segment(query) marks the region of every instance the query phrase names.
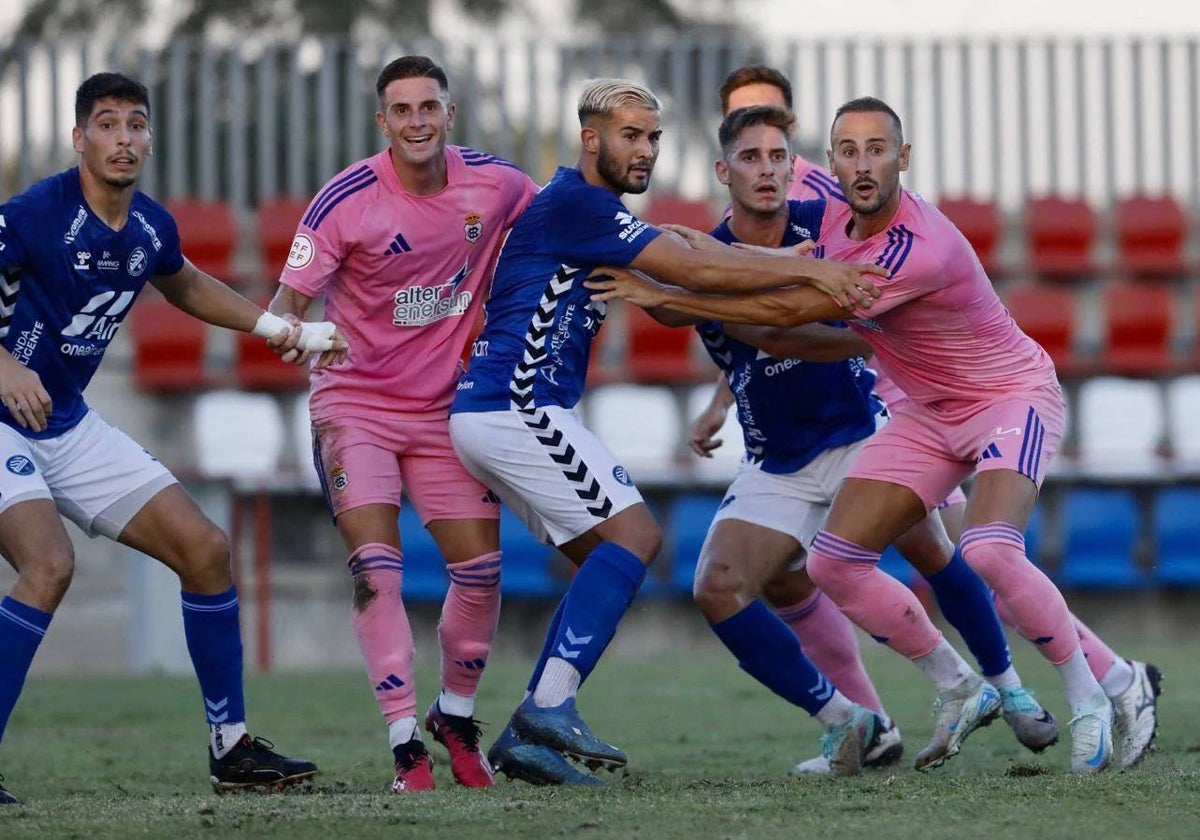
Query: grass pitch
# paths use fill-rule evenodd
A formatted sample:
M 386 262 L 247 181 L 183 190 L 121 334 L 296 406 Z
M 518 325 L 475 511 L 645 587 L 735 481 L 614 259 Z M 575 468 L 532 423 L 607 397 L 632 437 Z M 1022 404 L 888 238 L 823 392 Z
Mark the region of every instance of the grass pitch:
M 391 778 L 390 752 L 364 676 L 355 671 L 251 677 L 248 687 L 251 731 L 273 739 L 283 752 L 312 758 L 323 768 L 312 793 L 215 795 L 208 786 L 199 691 L 191 679 L 31 678 L 0 750 L 0 770 L 25 806 L 0 809 L 0 838 L 253 837 L 587 838 L 893 838 L 1194 838 L 1200 835 L 1200 730 L 1191 726 L 1200 703 L 1200 678 L 1194 644 L 1121 644 L 1122 652 L 1158 663 L 1165 675 L 1158 750 L 1133 771 L 1080 779 L 1067 774 L 1067 739 L 1040 757 L 1022 750 L 1001 722 L 973 735 L 960 755 L 929 775 L 912 771 L 910 761 L 932 732 L 931 690 L 911 667 L 886 650 L 863 650 L 886 704 L 905 734 L 906 755 L 900 767 L 844 781 L 790 779 L 786 769 L 817 752 L 817 725 L 752 681 L 716 646 L 676 658 L 605 660 L 581 695 L 581 708 L 595 731 L 627 749 L 631 768 L 607 789 L 554 789 L 502 783 L 489 792 L 455 788 L 441 747 L 434 745 L 438 791 L 398 797 L 384 792 Z M 484 739 L 489 744 L 520 695 L 529 663 L 509 660 L 492 664 L 480 694 L 477 715 L 493 722 Z M 1066 729 L 1063 697 L 1051 670 L 1018 641 L 1016 664 Z M 437 685 L 434 671 L 417 672 L 422 710 Z

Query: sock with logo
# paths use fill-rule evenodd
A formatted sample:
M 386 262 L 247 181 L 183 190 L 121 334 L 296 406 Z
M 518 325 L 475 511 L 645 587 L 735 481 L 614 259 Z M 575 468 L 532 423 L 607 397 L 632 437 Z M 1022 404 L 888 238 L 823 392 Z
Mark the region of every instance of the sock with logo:
M 646 574 L 646 567 L 636 555 L 615 543 L 603 542 L 590 552 L 574 577 L 563 600 L 558 626 L 549 642 L 550 654 L 533 694 L 535 704 L 541 706 L 558 705 L 547 700 L 550 682 L 563 676 L 562 666 L 566 665 L 578 673 L 580 685 L 588 677 L 614 635 L 619 622 L 632 602 Z M 560 687 L 549 696 L 561 696 Z M 547 683 L 546 690 L 542 690 L 542 683 Z
M 839 690 L 854 702 L 876 712 L 886 718 L 881 701 L 862 662 L 854 626 L 829 598 L 818 589 L 800 603 L 787 607 L 776 607 L 775 611 L 797 637 L 804 653 L 816 668 L 837 686 Z
M 737 660 L 740 668 L 782 698 L 815 717 L 836 693 L 836 688 L 806 657 L 794 633 L 761 600 L 754 600 L 742 610 L 729 618 L 711 625 L 712 630 Z
M 939 607 L 946 619 L 959 633 L 978 663 L 983 677 L 1000 675 L 1009 670 L 1012 664 L 1009 648 L 988 588 L 976 572 L 964 561 L 960 550 L 956 548 L 950 562 L 938 572 L 924 576 L 931 586 Z
M 413 662 L 414 648 L 412 632 L 402 600 L 403 562 L 402 554 L 396 547 L 381 543 L 370 543 L 360 547 L 349 557 L 348 566 L 353 578 L 353 602 L 352 621 L 355 634 L 378 705 L 385 719 L 391 721 L 416 715 L 416 701 L 413 680 Z
M 234 747 L 245 730 L 245 718 L 243 675 L 243 652 L 239 621 L 239 604 L 236 588 L 232 587 L 224 592 L 214 595 L 180 592 L 186 642 L 201 689 L 210 731 L 210 746 L 218 758 Z
M 442 658 L 442 686 L 452 694 L 473 699 L 488 658 L 497 627 L 501 603 L 500 581 L 501 573 L 501 553 L 496 551 L 459 563 L 446 565 L 451 582 L 444 602 L 438 629 Z
M 20 602 L 7 595 L 0 603 L 0 739 L 2 739 L 9 718 L 17 702 L 33 659 L 51 620 L 52 614 Z

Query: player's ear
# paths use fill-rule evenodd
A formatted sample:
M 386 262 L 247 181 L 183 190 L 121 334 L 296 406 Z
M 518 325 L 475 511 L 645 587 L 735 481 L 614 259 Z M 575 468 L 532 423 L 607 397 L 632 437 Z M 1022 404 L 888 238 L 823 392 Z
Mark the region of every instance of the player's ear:
M 899 156 L 899 171 L 906 171 L 909 167 L 911 144 L 905 143 L 900 147 Z
M 825 153 L 829 170 L 831 174 L 836 174 L 834 163 L 834 157 L 832 149 L 827 149 Z
M 720 184 L 727 186 L 730 184 L 728 165 L 723 157 L 716 160 L 714 164 L 715 174 Z
M 447 115 L 445 128 L 447 132 L 453 129 L 456 115 L 456 105 L 453 103 L 448 103 L 446 110 Z
M 73 150 L 77 153 L 83 153 L 83 129 L 77 125 L 72 127 L 72 142 Z
M 788 159 L 789 163 L 788 169 L 785 178 L 785 184 L 791 184 L 795 177 L 795 166 L 797 158 L 797 155 L 789 151 Z
M 584 150 L 591 154 L 595 154 L 599 152 L 600 138 L 600 132 L 594 127 L 590 125 L 582 127 L 580 133 L 582 146 Z
M 375 114 L 375 119 L 378 126 L 385 137 L 389 137 L 389 133 L 383 111 L 377 111 Z

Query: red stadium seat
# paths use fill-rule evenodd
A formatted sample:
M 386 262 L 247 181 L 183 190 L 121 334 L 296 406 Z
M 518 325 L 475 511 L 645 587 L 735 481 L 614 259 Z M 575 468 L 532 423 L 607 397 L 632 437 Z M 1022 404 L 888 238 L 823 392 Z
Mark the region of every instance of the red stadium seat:
M 209 326 L 172 305 L 155 292 L 148 289 L 141 295 L 129 314 L 130 328 L 133 344 L 133 360 L 134 378 L 138 387 L 150 391 L 163 392 L 202 389 L 210 384 L 205 373 L 205 345 Z
M 1128 276 L 1172 276 L 1184 273 L 1183 248 L 1187 233 L 1187 219 L 1183 210 L 1175 199 L 1169 196 L 1134 196 L 1118 200 L 1114 210 L 1117 239 L 1117 269 Z
M 287 260 L 300 221 L 307 207 L 307 200 L 280 198 L 265 202 L 259 206 L 256 212 L 258 236 L 263 262 L 263 278 L 272 285 L 278 278 Z
M 226 282 L 234 282 L 233 258 L 237 242 L 237 230 L 232 206 L 224 202 L 209 202 L 197 200 L 173 200 L 166 203 L 167 208 L 177 222 L 183 251 L 186 257 L 200 269 Z
M 1111 284 L 1103 291 L 1103 305 L 1107 336 L 1101 355 L 1101 365 L 1106 372 L 1127 375 L 1161 375 L 1172 369 L 1171 345 L 1173 297 L 1169 288 L 1160 281 L 1123 281 Z
M 1036 274 L 1049 278 L 1070 279 L 1092 274 L 1096 271 L 1091 253 L 1097 230 L 1096 216 L 1089 205 L 1083 200 L 1051 196 L 1029 200 L 1026 215 L 1030 269 Z
M 668 327 L 661 324 L 639 307 L 625 306 L 623 312 L 626 326 L 627 342 L 626 372 L 633 381 L 648 383 L 670 383 L 694 381 L 704 375 L 704 369 L 697 363 L 695 331 L 688 327 Z
M 1004 302 L 1013 318 L 1025 333 L 1035 340 L 1049 353 L 1060 373 L 1069 374 L 1080 372 L 1081 366 L 1074 350 L 1075 332 L 1075 297 L 1069 288 L 1033 283 L 1021 283 L 1009 287 L 1003 295 Z
M 283 363 L 280 358 L 266 343 L 264 338 L 247 333 L 238 332 L 235 336 L 234 365 L 234 378 L 238 387 L 250 390 L 301 390 L 307 388 L 309 383 L 307 367 Z M 259 299 L 258 304 L 265 307 L 269 301 Z
M 972 246 L 988 274 L 993 276 L 1003 273 L 997 261 L 997 252 L 1002 233 L 1002 222 L 999 210 L 995 203 L 964 198 L 952 199 L 939 200 L 938 207 L 955 225 L 964 235 Z
M 639 214 L 639 218 L 656 226 L 667 223 L 683 225 L 705 232 L 710 231 L 720 220 L 720 216 L 716 213 L 713 205 L 708 200 L 691 200 L 672 195 L 661 195 L 651 199 L 644 213 Z

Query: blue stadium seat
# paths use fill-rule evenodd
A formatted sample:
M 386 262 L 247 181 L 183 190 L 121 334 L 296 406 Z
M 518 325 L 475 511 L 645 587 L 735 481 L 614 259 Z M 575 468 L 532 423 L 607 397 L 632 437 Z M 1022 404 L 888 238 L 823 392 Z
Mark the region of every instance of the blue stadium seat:
M 1139 530 L 1137 501 L 1130 491 L 1117 489 L 1077 488 L 1067 491 L 1062 510 L 1063 554 L 1056 581 L 1065 588 L 1096 589 L 1116 589 L 1141 587 L 1145 582 L 1145 573 L 1135 565 L 1133 553 Z
M 1200 587 L 1200 487 L 1163 489 L 1157 496 L 1154 509 L 1154 529 L 1157 563 L 1157 580 L 1164 585 L 1174 587 Z
M 676 592 L 691 597 L 694 575 L 700 552 L 712 519 L 719 507 L 722 497 L 714 494 L 682 494 L 671 503 L 667 528 L 672 562 L 670 580 Z
M 537 539 L 515 513 L 506 507 L 502 507 L 500 525 L 500 540 L 503 553 L 501 583 L 502 594 L 506 597 L 529 598 L 558 598 L 565 589 L 568 582 L 554 578 L 551 567 L 554 551 L 551 547 Z
M 402 596 L 405 602 L 440 602 L 444 597 L 448 584 L 448 577 L 445 571 L 445 561 L 433 538 L 424 527 L 416 510 L 406 499 L 401 507 L 399 522 L 404 559 L 404 574 L 402 588 Z

